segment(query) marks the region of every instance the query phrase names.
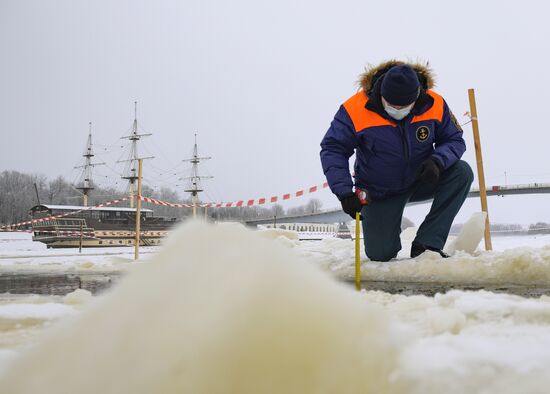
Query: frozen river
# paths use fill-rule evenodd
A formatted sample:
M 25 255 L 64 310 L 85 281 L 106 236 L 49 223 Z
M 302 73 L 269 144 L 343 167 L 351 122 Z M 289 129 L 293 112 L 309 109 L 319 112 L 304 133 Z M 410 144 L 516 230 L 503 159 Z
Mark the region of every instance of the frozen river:
M 0 272 L 37 270 L 124 271 L 130 274 L 108 293 L 95 297 L 82 290 L 64 296 L 4 295 L 0 298 L 0 372 L 4 377 L 2 393 L 56 392 L 241 392 L 280 392 L 467 393 L 546 393 L 550 384 L 545 368 L 550 362 L 550 297 L 527 298 L 484 291 L 451 291 L 434 297 L 395 295 L 377 291 L 357 292 L 331 278 L 347 279 L 353 276 L 353 242 L 336 239 L 313 242 L 298 241 L 291 234 L 271 232 L 255 233 L 233 226 L 207 226 L 192 223 L 177 231 L 162 249 L 144 249 L 139 263 L 132 262 L 132 248 L 85 249 L 81 256 L 73 250 L 54 250 L 30 241 L 28 234 L 0 234 Z M 363 277 L 385 281 L 406 280 L 485 284 L 550 285 L 550 235 L 493 237 L 494 252 L 458 253 L 448 260 L 429 253 L 415 260 L 406 259 L 411 234 L 404 233 L 401 258 L 385 264 L 362 260 Z

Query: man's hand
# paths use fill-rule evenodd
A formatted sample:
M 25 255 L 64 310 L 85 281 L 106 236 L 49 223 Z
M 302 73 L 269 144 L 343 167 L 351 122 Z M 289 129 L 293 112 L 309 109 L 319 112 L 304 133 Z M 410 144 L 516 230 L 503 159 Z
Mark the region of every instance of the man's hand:
M 340 200 L 342 207 L 343 211 L 348 214 L 354 219 L 356 218 L 356 212 L 361 212 L 362 206 L 360 201 L 358 197 L 355 193 L 351 192 L 346 194 L 342 196 Z
M 419 168 L 417 172 L 417 179 L 424 183 L 429 184 L 434 184 L 438 182 L 441 170 L 441 169 L 437 161 L 432 158 L 429 158 L 423 162 Z

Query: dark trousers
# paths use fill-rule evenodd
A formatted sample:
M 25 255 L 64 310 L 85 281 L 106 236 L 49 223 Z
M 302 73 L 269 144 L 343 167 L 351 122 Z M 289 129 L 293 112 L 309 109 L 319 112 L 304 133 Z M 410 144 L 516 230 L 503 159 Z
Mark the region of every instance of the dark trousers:
M 395 257 L 402 248 L 400 238 L 402 216 L 406 203 L 411 202 L 428 200 L 433 198 L 431 209 L 418 230 L 414 241 L 418 243 L 439 249 L 443 249 L 453 221 L 469 192 L 473 177 L 472 168 L 464 161 L 460 161 L 441 173 L 439 180 L 435 185 L 428 185 L 416 182 L 407 192 L 381 200 L 371 202 L 362 208 L 362 217 L 365 251 L 370 260 L 387 261 Z

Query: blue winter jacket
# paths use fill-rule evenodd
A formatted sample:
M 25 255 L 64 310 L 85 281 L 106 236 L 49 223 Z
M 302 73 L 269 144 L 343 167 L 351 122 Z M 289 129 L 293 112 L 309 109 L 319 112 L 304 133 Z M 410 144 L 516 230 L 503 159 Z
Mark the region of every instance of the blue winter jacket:
M 417 172 L 422 162 L 431 157 L 445 170 L 457 162 L 465 152 L 465 143 L 462 136 L 462 130 L 442 97 L 431 90 L 423 90 L 410 113 L 404 120 L 396 121 L 384 112 L 379 93 L 379 83 L 375 84 L 368 95 L 363 89 L 346 101 L 339 109 L 321 143 L 321 159 L 323 170 L 332 192 L 339 198 L 353 191 L 353 183 L 349 168 L 349 158 L 356 152 L 355 168 L 355 186 L 367 190 L 371 200 L 381 199 L 404 192 L 416 182 Z

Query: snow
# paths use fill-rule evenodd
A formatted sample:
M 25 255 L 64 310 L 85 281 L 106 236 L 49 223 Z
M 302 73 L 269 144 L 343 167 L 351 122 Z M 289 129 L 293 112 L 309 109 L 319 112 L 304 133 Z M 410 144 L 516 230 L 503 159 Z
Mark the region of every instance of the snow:
M 480 242 L 484 235 L 485 224 L 487 216 L 486 212 L 479 212 L 473 214 L 467 222 L 463 226 L 458 236 L 450 242 L 446 249 L 446 253 L 453 254 L 457 251 L 463 251 L 471 254 L 475 252 Z
M 336 282 L 312 265 L 304 263 L 290 250 L 239 226 L 209 226 L 192 222 L 176 231 L 149 264 L 143 264 L 129 274 L 100 302 L 83 312 L 80 319 L 57 330 L 12 363 L 0 384 L 7 392 L 34 393 L 45 387 L 51 392 L 173 393 L 182 392 L 204 393 L 211 392 L 257 393 L 359 392 L 367 382 L 372 392 L 387 393 L 392 385 L 387 378 L 397 361 L 397 346 L 401 341 L 392 330 L 381 308 L 364 302 L 359 294 Z
M 112 271 L 121 270 L 134 263 L 134 249 L 130 247 L 108 247 L 84 248 L 80 254 L 76 248 L 60 249 L 47 249 L 45 244 L 32 241 L 31 233 L 13 232 L 0 232 L 0 272 L 9 272 L 26 270 L 34 271 L 39 270 L 58 271 L 65 271 L 69 269 Z M 158 251 L 158 247 L 140 247 L 140 255 L 146 257 Z
M 361 273 L 363 279 L 393 281 L 439 282 L 471 284 L 497 284 L 550 285 L 550 235 L 539 236 L 493 237 L 494 250 L 489 252 L 478 249 L 472 254 L 459 250 L 450 258 L 444 259 L 434 252 L 426 252 L 414 259 L 408 258 L 415 229 L 407 229 L 402 236 L 403 248 L 396 259 L 389 262 L 379 262 L 371 261 L 365 256 L 361 255 Z M 324 240 L 317 243 L 299 242 L 284 242 L 285 246 L 295 249 L 300 255 L 342 279 L 352 279 L 354 275 L 354 250 L 352 241 L 333 238 Z M 474 230 L 474 235 L 467 234 L 457 243 L 451 236 L 448 245 L 462 245 L 461 248 L 472 250 L 472 239 L 480 240 L 480 230 Z M 511 248 L 513 245 L 532 242 L 540 247 L 526 246 Z M 481 218 L 475 216 L 470 224 L 474 225 Z
M 258 230 L 258 234 L 263 237 L 269 239 L 275 239 L 281 237 L 291 240 L 295 241 L 299 239 L 298 233 L 294 231 L 278 229 L 262 228 Z
M 20 356 L 22 351 L 36 344 L 44 331 L 54 323 L 79 316 L 79 307 L 83 302 L 79 304 L 71 301 L 75 296 L 83 301 L 83 290 L 77 290 L 76 292 L 70 293 L 63 298 L 55 296 L 21 295 L 0 294 L 0 376 L 10 364 Z
M 92 293 L 89 291 L 82 289 L 76 289 L 76 290 L 70 293 L 65 295 L 63 298 L 63 302 L 68 305 L 80 305 L 84 304 L 88 302 L 92 299 Z
M 550 297 L 528 298 L 484 291 L 468 292 L 455 290 L 433 297 L 396 295 L 372 291 L 355 292 L 352 286 L 338 284 L 329 277 L 353 278 L 354 243 L 349 240 L 298 241 L 290 232 L 253 233 L 237 225 L 212 227 L 196 223 L 180 227 L 157 253 L 152 253 L 110 292 L 93 302 L 90 294 L 80 290 L 65 297 L 0 296 L 0 373 L 7 391 L 34 392 L 38 387 L 83 392 L 210 392 L 214 391 L 265 392 L 267 381 L 271 392 L 321 392 L 434 393 L 546 393 L 550 382 L 545 366 L 550 365 Z M 403 250 L 395 261 L 384 263 L 373 262 L 362 256 L 362 272 L 364 279 L 494 284 L 550 285 L 550 235 L 493 237 L 494 251 L 473 250 L 471 241 L 480 238 L 479 218 L 473 218 L 461 241 L 467 241 L 449 260 L 428 252 L 414 260 L 407 259 L 414 228 L 402 233 Z M 62 257 L 36 257 L 26 264 L 41 267 L 79 267 L 83 262 L 72 250 Z M 85 258 L 98 270 L 118 265 L 111 260 L 127 258 L 127 254 L 107 255 L 95 251 Z M 20 256 L 25 234 L 0 243 L 0 256 Z M 1 268 L 16 269 L 20 264 L 16 258 Z M 37 255 L 58 254 L 57 250 L 41 250 Z
M 401 355 L 397 370 L 402 380 L 412 383 L 410 393 L 430 393 L 441 392 L 452 393 L 475 392 L 494 393 L 543 393 L 550 382 L 545 369 L 550 361 L 550 298 L 544 297 L 538 300 L 528 300 L 520 297 L 484 292 L 469 293 L 458 291 L 452 291 L 446 294 L 430 298 L 419 296 L 411 297 L 405 302 L 403 296 L 393 296 L 385 300 L 386 309 L 399 312 L 391 314 L 401 319 L 406 318 L 408 322 L 412 321 L 419 339 L 407 346 Z M 415 298 L 422 308 L 404 308 L 402 302 L 411 303 Z M 404 309 L 408 311 L 406 315 L 399 313 Z
M 53 303 L 47 303 L 43 304 L 37 305 L 22 304 L 0 305 L 0 324 L 6 320 L 42 320 L 57 319 L 71 313 L 73 309 L 65 305 Z

